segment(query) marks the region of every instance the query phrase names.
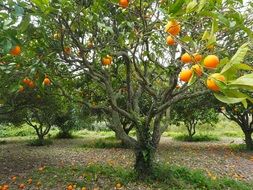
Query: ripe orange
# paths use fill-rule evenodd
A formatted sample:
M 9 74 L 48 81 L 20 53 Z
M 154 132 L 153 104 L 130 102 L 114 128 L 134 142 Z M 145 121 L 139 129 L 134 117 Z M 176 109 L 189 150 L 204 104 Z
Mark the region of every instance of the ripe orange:
M 10 50 L 10 54 L 14 56 L 17 56 L 21 54 L 21 47 L 18 45 L 15 46 L 15 47 Z
M 27 85 L 31 88 L 35 88 L 35 84 L 31 79 Z
M 220 89 L 218 85 L 215 83 L 218 81 L 225 82 L 225 77 L 222 75 L 218 73 L 213 73 L 215 74 L 210 75 L 207 80 L 207 86 L 210 90 L 215 91 L 219 91 Z
M 9 186 L 10 185 L 7 184 L 3 185 L 2 190 L 9 190 Z
M 50 85 L 51 83 L 50 79 L 46 77 L 43 81 L 43 84 L 46 85 Z
M 175 45 L 175 41 L 172 36 L 168 36 L 166 39 L 167 45 L 172 45 L 170 46 Z
M 24 91 L 24 87 L 21 85 L 19 88 L 18 92 L 22 93 Z M 12 176 L 12 180 L 15 181 L 16 179 L 15 175 L 13 178 Z
M 200 77 L 203 73 L 203 70 L 201 66 L 197 64 L 196 64 L 192 66 L 192 70 Z
M 128 0 L 120 0 L 119 2 L 119 6 L 123 8 L 127 8 L 129 4 Z
M 28 87 L 31 81 L 28 77 L 27 77 L 23 79 L 23 83 L 25 83 Z
M 27 181 L 28 184 L 32 184 L 32 179 L 30 177 Z
M 23 183 L 18 186 L 20 190 L 21 189 L 25 189 L 25 185 Z
M 67 190 L 73 190 L 73 186 L 72 185 L 68 185 L 67 188 Z
M 202 55 L 201 55 L 197 53 L 195 53 L 194 55 L 193 53 L 194 62 L 198 62 L 197 63 L 201 61 L 202 59 Z
M 17 178 L 16 176 L 12 176 L 11 178 L 14 182 Z M 23 86 L 20 86 L 20 88 L 22 87 L 25 88 Z
M 183 69 L 180 73 L 179 77 L 181 81 L 188 82 L 190 79 L 192 75 L 192 70 L 188 69 L 184 70 Z
M 216 68 L 219 63 L 219 58 L 215 55 L 208 55 L 204 60 L 204 66 L 209 69 L 212 69 Z
M 107 56 L 102 58 L 102 64 L 105 65 L 111 65 L 112 61 L 112 57 L 108 55 Z
M 184 53 L 181 57 L 181 61 L 184 63 L 190 63 L 192 61 L 192 57 L 187 53 Z
M 122 189 L 122 184 L 121 183 L 117 183 L 115 186 L 115 189 L 118 190 Z
M 71 53 L 71 48 L 67 46 L 65 47 L 64 48 L 64 52 L 68 55 L 72 54 Z
M 176 20 L 172 20 L 168 22 L 165 28 L 165 32 L 167 32 L 174 36 L 178 35 L 181 29 L 180 25 Z

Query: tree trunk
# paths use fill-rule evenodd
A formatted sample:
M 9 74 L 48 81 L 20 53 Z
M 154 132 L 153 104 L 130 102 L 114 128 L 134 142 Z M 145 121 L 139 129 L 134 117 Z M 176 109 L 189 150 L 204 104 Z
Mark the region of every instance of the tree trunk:
M 251 131 L 244 131 L 245 138 L 246 148 L 249 150 L 253 150 L 253 146 L 252 133 Z
M 39 146 L 43 146 L 45 143 L 44 135 L 40 134 L 38 134 L 38 144 Z
M 150 129 L 149 127 L 142 124 L 138 126 L 136 126 L 136 130 L 137 134 L 138 145 L 135 149 L 135 154 L 136 158 L 135 163 L 135 170 L 137 173 L 139 178 L 142 179 L 148 178 L 148 177 L 152 175 L 153 171 L 154 157 L 156 148 L 153 143 L 151 134 L 150 133 Z
M 153 171 L 153 167 L 154 161 L 153 163 L 154 157 L 154 152 L 151 148 L 147 147 L 141 147 L 143 148 L 136 149 L 135 152 L 136 159 L 135 162 L 135 166 L 134 166 L 139 178 L 142 179 L 144 179 L 150 176 L 152 176 L 151 175 Z

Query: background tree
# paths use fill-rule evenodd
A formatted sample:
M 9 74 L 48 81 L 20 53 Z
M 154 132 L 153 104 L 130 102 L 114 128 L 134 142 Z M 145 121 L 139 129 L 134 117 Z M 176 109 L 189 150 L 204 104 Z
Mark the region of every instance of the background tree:
M 212 109 L 213 103 L 213 102 L 209 100 L 212 99 L 212 95 L 208 93 L 208 95 L 196 97 L 189 99 L 185 99 L 177 103 L 171 107 L 171 116 L 173 123 L 177 124 L 178 126 L 182 121 L 187 129 L 188 135 L 188 140 L 191 141 L 196 133 L 196 127 L 197 125 L 207 123 L 212 125 L 214 123 L 218 122 L 218 112 L 213 107 Z
M 245 137 L 246 148 L 249 150 L 253 150 L 253 141 L 252 137 L 253 129 L 253 107 L 251 104 L 249 107 L 245 108 L 241 105 L 239 104 L 235 104 L 237 105 L 225 105 L 225 107 L 221 107 L 220 110 L 227 118 L 235 122 L 239 125 L 243 132 Z

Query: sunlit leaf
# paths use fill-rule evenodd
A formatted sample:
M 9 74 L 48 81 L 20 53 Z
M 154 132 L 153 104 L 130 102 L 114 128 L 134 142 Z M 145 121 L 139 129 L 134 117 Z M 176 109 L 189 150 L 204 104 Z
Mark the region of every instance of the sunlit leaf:
M 228 72 L 231 67 L 235 64 L 240 64 L 243 60 L 245 56 L 246 55 L 248 50 L 249 50 L 248 45 L 246 42 L 245 44 L 244 44 L 240 47 L 236 53 L 231 59 L 229 63 L 225 65 L 221 72 L 222 73 Z

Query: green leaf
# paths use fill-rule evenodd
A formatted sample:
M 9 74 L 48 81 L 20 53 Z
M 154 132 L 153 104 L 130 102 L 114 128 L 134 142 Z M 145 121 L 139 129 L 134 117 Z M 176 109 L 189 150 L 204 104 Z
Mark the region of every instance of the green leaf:
M 229 70 L 232 66 L 236 64 L 240 64 L 243 60 L 245 56 L 246 55 L 248 50 L 249 50 L 248 43 L 243 44 L 239 49 L 238 49 L 236 53 L 231 59 L 229 63 L 224 66 L 221 72 L 221 74 L 222 74 L 229 71 Z
M 253 73 L 249 74 L 247 74 L 243 76 L 242 76 L 235 80 L 229 83 L 231 84 L 228 85 L 233 86 L 243 86 L 241 87 L 245 86 L 252 87 L 253 90 Z
M 237 64 L 232 67 L 236 68 L 238 70 L 249 70 L 247 71 L 252 70 L 253 70 L 252 66 L 242 63 L 241 64 Z
M 176 2 L 169 7 L 169 12 L 173 14 L 175 14 L 180 10 L 181 10 L 183 5 L 185 2 L 185 0 L 176 0 Z
M 210 34 L 207 30 L 203 33 L 202 40 L 205 40 L 209 39 Z
M 214 95 L 218 100 L 227 104 L 232 104 L 239 103 L 247 99 L 246 98 L 246 97 L 237 98 L 235 97 L 228 97 L 223 95 L 219 93 L 214 93 Z
M 194 0 L 189 3 L 188 4 L 186 8 L 186 13 L 188 13 L 193 12 L 198 3 L 196 2 L 198 1 Z
M 197 10 L 198 14 L 204 7 L 206 3 L 206 0 L 200 0 L 199 5 Z
M 20 24 L 19 27 L 20 32 L 22 32 L 26 31 L 26 30 L 28 27 L 30 23 L 30 16 L 25 16 L 25 17 Z

